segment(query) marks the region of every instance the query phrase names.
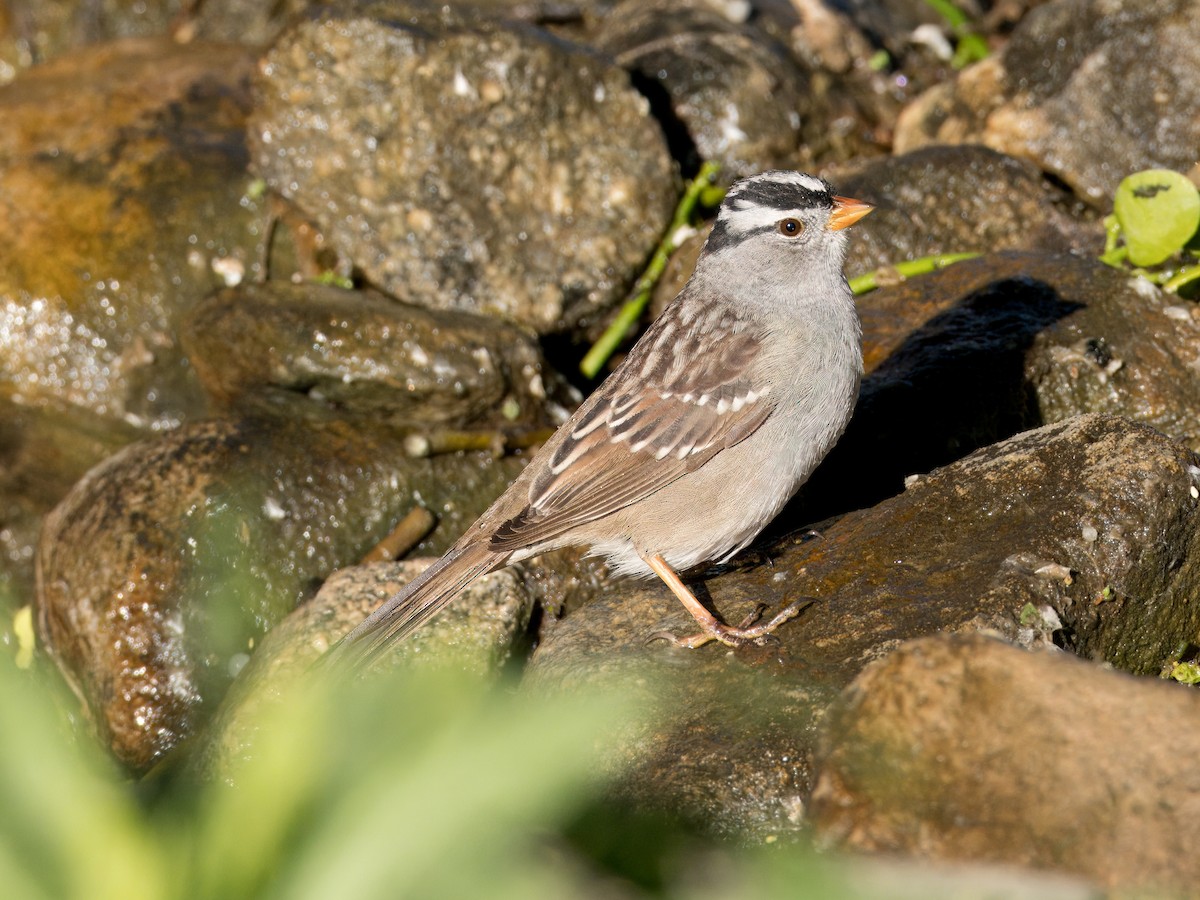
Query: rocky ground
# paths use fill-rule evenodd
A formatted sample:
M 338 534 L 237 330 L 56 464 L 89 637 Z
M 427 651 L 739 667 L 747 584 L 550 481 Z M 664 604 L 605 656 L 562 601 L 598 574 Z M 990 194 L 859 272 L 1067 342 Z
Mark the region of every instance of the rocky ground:
M 361 2 L 92 4 L 62 1 L 0 8 L 0 640 L 15 651 L 17 611 L 34 608 L 41 664 L 52 660 L 78 694 L 98 741 L 134 775 L 173 759 L 214 780 L 252 749 L 262 716 L 290 680 L 420 566 L 417 561 L 358 563 L 413 508 L 428 509 L 435 524 L 414 536 L 413 558 L 440 553 L 523 467 L 527 453 L 593 386 L 575 367 L 637 279 L 701 162 L 720 162 L 721 181 L 774 167 L 816 171 L 878 209 L 852 230 L 848 275 L 883 269 L 882 287 L 860 298 L 867 374 L 852 427 L 806 487 L 756 544 L 725 567 L 695 574 L 725 620 L 808 596 L 814 602 L 762 646 L 681 650 L 645 640 L 654 630 L 686 628 L 686 615 L 662 585 L 608 578 L 599 564 L 565 552 L 488 577 L 396 656 L 398 666 L 449 658 L 484 677 L 516 667 L 530 696 L 561 696 L 608 677 L 637 672 L 635 703 L 650 711 L 611 761 L 614 797 L 742 842 L 794 840 L 855 853 L 1014 866 L 1078 878 L 1081 892 L 1154 890 L 1186 896 L 1200 880 L 1194 752 L 1200 736 L 1200 694 L 1157 675 L 1200 644 L 1200 306 L 1098 260 L 1114 189 L 1127 173 L 1158 166 L 1200 178 L 1200 4 L 1195 0 L 972 0 L 960 3 L 988 54 L 966 65 L 952 57 L 965 35 L 919 0 Z M 906 281 L 888 267 L 932 254 L 973 252 L 977 258 Z M 683 283 L 704 225 L 669 268 L 657 305 Z

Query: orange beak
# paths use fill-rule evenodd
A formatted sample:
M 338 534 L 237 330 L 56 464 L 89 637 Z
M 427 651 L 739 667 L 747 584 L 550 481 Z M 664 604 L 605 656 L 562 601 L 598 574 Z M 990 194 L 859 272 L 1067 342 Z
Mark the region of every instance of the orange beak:
M 830 215 L 827 226 L 829 230 L 841 230 L 854 224 L 874 209 L 873 205 L 854 199 L 841 196 L 833 196 L 833 209 Z

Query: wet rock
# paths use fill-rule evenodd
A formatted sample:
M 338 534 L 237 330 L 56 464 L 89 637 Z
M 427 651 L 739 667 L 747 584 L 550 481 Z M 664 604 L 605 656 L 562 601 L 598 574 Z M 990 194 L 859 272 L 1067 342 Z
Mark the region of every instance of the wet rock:
M 1135 672 L 1154 672 L 1179 641 L 1188 641 L 1200 625 L 1200 613 L 1190 599 L 1200 587 L 1200 518 L 1196 514 L 1200 459 L 1156 430 L 1115 417 L 1091 415 L 1033 431 L 985 449 L 912 483 L 906 492 L 871 509 L 844 515 L 815 539 L 794 533 L 763 549 L 771 564 L 757 565 L 752 551 L 733 569 L 706 580 L 712 602 L 726 621 L 739 621 L 761 601 L 773 609 L 806 595 L 816 601 L 765 646 L 730 650 L 712 645 L 690 652 L 645 642 L 660 628 L 683 634 L 695 627 L 664 586 L 631 582 L 615 583 L 609 596 L 568 616 L 534 651 L 526 680 L 530 690 L 562 691 L 614 672 L 635 672 L 645 689 L 645 703 L 661 703 L 661 728 L 629 736 L 627 757 L 613 764 L 633 766 L 620 791 L 635 803 L 692 817 L 709 829 L 765 837 L 801 827 L 813 776 L 812 751 L 827 703 L 870 661 L 883 656 L 907 639 L 945 631 L 996 631 L 1028 646 L 1055 643 Z
M 89 468 L 139 436 L 132 427 L 72 410 L 24 407 L 0 400 L 0 646 L 11 643 L 11 615 L 17 608 L 32 603 L 34 595 L 34 554 L 43 518 Z
M 7 211 L 0 222 L 0 393 L 28 404 L 70 404 L 139 426 L 172 424 L 201 407 L 201 395 L 174 336 L 183 310 L 236 275 L 254 273 L 264 214 L 245 193 L 248 186 L 244 134 L 252 61 L 242 48 L 214 45 L 180 46 L 165 40 L 130 40 L 84 50 L 31 71 L 0 90 L 0 203 Z
M 180 338 L 206 390 L 222 407 L 281 415 L 330 414 L 387 425 L 431 427 L 448 424 L 479 428 L 545 428 L 557 422 L 549 396 L 570 402 L 558 376 L 546 365 L 535 339 L 523 329 L 466 313 L 426 309 L 400 303 L 374 291 L 351 291 L 313 284 L 298 285 L 271 282 L 226 290 L 200 303 L 186 322 Z
M 1200 840 L 1193 825 L 1200 813 L 1200 777 L 1184 747 L 1200 746 L 1200 696 L 1194 690 L 1099 669 L 1063 654 L 1029 653 L 981 636 L 955 635 L 916 640 L 865 670 L 846 691 L 827 724 L 811 811 L 820 842 L 857 850 L 943 859 L 1001 862 L 1077 873 L 1124 895 L 1187 896 L 1200 878 Z
M 0 85 L 11 81 L 29 67 L 40 65 L 90 45 L 123 38 L 160 36 L 166 34 L 180 8 L 180 0 L 147 0 L 135 4 L 115 0 L 81 3 L 76 0 L 40 0 L 35 3 L 12 2 L 0 7 Z
M 224 778 L 233 764 L 254 753 L 254 740 L 272 705 L 287 701 L 289 688 L 304 675 L 327 649 L 422 570 L 431 560 L 357 566 L 337 571 L 327 579 L 319 591 L 269 631 L 229 691 L 209 729 L 203 747 L 191 764 L 205 778 Z M 517 572 L 507 569 L 485 576 L 470 586 L 455 601 L 408 640 L 394 646 L 392 653 L 378 664 L 386 666 L 452 666 L 483 674 L 496 673 L 511 657 L 520 637 L 524 634 L 534 604 Z
M 805 515 L 820 518 L 851 506 L 866 506 L 898 491 L 905 477 L 950 462 L 975 449 L 1026 429 L 1088 412 L 1114 413 L 1151 425 L 1191 446 L 1200 448 L 1200 424 L 1193 400 L 1200 388 L 1200 324 L 1187 306 L 1148 283 L 1089 260 L 1071 256 L 1013 252 L 981 257 L 865 295 L 858 300 L 864 327 L 864 359 L 868 371 L 854 419 L 823 467 L 824 477 L 805 487 Z
M 87 705 L 103 740 L 131 769 L 143 770 L 194 732 L 220 698 L 254 642 L 310 593 L 312 585 L 335 569 L 355 561 L 415 505 L 423 505 L 439 517 L 439 527 L 417 552 L 440 553 L 499 493 L 523 466 L 522 458 L 493 459 L 489 453 L 407 460 L 397 438 L 349 425 L 239 420 L 195 424 L 126 448 L 90 472 L 48 516 L 38 548 L 37 607 L 41 639 Z
M 593 43 L 634 74 L 636 84 L 650 99 L 674 140 L 674 156 L 691 169 L 706 159 L 722 163 L 720 176 L 725 183 L 753 173 L 785 165 L 797 153 L 802 117 L 807 116 L 808 85 L 806 75 L 782 48 L 753 26 L 732 21 L 704 0 L 628 0 L 603 19 Z
M 276 0 L 268 4 L 253 0 L 139 0 L 136 4 L 117 0 L 39 0 L 35 2 L 13 2 L 0 9 L 0 84 L 7 83 L 29 67 L 40 65 L 86 47 L 124 38 L 167 37 L 182 45 L 196 40 L 257 46 L 266 45 L 291 21 L 311 5 L 305 0 Z
M 1098 252 L 1104 244 L 1099 226 L 1087 227 L 1087 212 L 1067 192 L 1048 183 L 1033 164 L 978 146 L 936 146 L 870 162 L 830 176 L 839 193 L 871 202 L 877 209 L 853 229 L 846 269 L 851 276 L 906 260 L 938 254 L 969 252 L 984 253 L 1018 249 L 1055 253 L 1078 251 Z
M 192 3 L 187 11 L 175 21 L 173 29 L 177 40 L 197 40 L 241 43 L 252 46 L 265 46 L 272 42 L 286 27 L 312 5 L 308 0 L 279 0 L 266 4 L 253 0 L 205 0 L 198 4 Z
M 913 41 L 913 34 L 921 27 L 931 27 L 940 30 L 947 24 L 934 7 L 922 0 L 844 0 L 839 6 L 845 9 L 846 14 L 861 30 L 874 37 L 895 59 L 903 59 L 918 50 L 922 45 Z M 942 32 L 944 39 L 949 45 L 953 37 Z
M 1003 52 L 963 71 L 953 83 L 931 89 L 906 109 L 897 125 L 896 150 L 901 152 L 929 143 L 981 142 L 1002 152 L 1028 159 L 1062 180 L 1093 205 L 1107 210 L 1119 181 L 1130 172 L 1157 167 L 1189 171 L 1196 163 L 1195 147 L 1200 143 L 1200 122 L 1193 112 L 1200 107 L 1200 23 L 1193 0 L 1156 0 L 1135 4 L 1117 4 L 1103 0 L 1057 0 L 1034 9 L 1022 20 Z
M 337 7 L 288 31 L 263 59 L 250 135 L 256 166 L 268 183 L 316 222 L 371 282 L 402 299 L 426 306 L 471 310 L 512 318 L 543 332 L 565 330 L 612 305 L 633 280 L 668 222 L 678 190 L 673 165 L 659 127 L 622 70 L 527 26 L 510 27 L 475 12 L 398 2 Z

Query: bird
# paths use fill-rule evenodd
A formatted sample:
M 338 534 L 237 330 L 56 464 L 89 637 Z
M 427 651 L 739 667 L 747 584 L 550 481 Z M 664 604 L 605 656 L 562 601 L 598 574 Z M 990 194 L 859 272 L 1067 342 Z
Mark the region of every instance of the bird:
M 478 577 L 557 548 L 581 545 L 606 558 L 612 574 L 660 578 L 696 620 L 700 632 L 687 636 L 661 635 L 692 650 L 714 640 L 731 647 L 760 641 L 801 610 L 795 602 L 765 623 L 753 617 L 735 626 L 724 623 L 698 600 L 681 575 L 704 564 L 728 560 L 752 541 L 805 482 L 844 431 L 856 403 L 862 374 L 861 325 L 843 269 L 847 246 L 846 229 L 874 209 L 869 203 L 835 194 L 828 181 L 802 172 L 775 170 L 740 179 L 729 187 L 688 281 L 610 375 L 536 453 L 522 473 L 447 552 L 361 622 L 326 654 L 365 667 L 429 620 Z

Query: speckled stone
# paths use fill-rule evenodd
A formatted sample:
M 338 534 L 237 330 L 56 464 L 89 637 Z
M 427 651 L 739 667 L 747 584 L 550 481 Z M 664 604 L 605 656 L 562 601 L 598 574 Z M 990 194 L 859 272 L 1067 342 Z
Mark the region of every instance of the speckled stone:
M 525 464 L 521 457 L 493 458 L 488 452 L 408 459 L 396 437 L 335 421 L 326 423 L 242 419 L 195 423 L 126 448 L 89 472 L 46 518 L 37 558 L 37 606 L 40 638 L 83 700 L 103 741 L 131 770 L 143 771 L 192 734 L 213 711 L 254 642 L 312 592 L 314 584 L 338 568 L 355 562 L 415 505 L 423 505 L 438 517 L 438 527 L 418 552 L 442 552 L 500 492 Z
M 182 330 L 181 341 L 207 392 L 221 408 L 278 415 L 336 415 L 343 419 L 414 428 L 526 429 L 556 425 L 574 399 L 544 359 L 535 337 L 526 329 L 473 314 L 448 310 L 431 310 L 402 303 L 373 290 L 353 291 L 311 283 L 267 282 L 230 289 L 207 298 L 191 313 Z
M 0 391 L 29 404 L 66 404 L 142 427 L 171 425 L 202 409 L 202 395 L 178 348 L 175 331 L 185 310 L 232 277 L 253 277 L 265 232 L 266 209 L 249 197 L 245 135 L 254 57 L 245 47 L 201 44 L 181 45 L 165 39 L 138 39 L 91 47 L 31 70 L 0 91 L 0 207 L 6 211 L 0 218 Z
M 270 186 L 314 220 L 370 280 L 397 297 L 420 305 L 478 311 L 515 319 L 542 333 L 567 329 L 616 303 L 638 273 L 669 220 L 679 188 L 673 161 L 647 103 L 619 68 L 528 26 L 515 27 L 464 9 L 399 1 L 331 7 L 285 33 L 261 62 L 250 135 L 255 166 Z
M 1003 51 L 963 71 L 953 82 L 929 90 L 904 111 L 897 125 L 895 148 L 901 152 L 931 143 L 983 143 L 1005 153 L 1029 159 L 1073 188 L 1078 195 L 1099 208 L 1110 209 L 1112 195 L 1123 177 L 1141 169 L 1162 167 L 1187 172 L 1196 165 L 1196 149 L 1200 141 L 1200 33 L 1200 18 L 1195 0 L 1146 0 L 1136 3 L 1118 3 L 1111 0 L 1054 0 L 1031 11 L 1020 23 Z

